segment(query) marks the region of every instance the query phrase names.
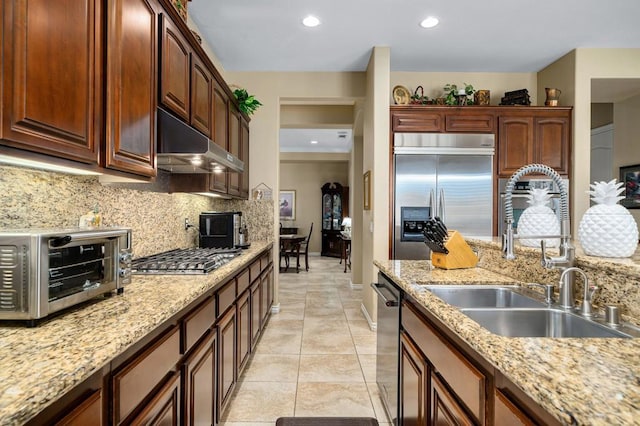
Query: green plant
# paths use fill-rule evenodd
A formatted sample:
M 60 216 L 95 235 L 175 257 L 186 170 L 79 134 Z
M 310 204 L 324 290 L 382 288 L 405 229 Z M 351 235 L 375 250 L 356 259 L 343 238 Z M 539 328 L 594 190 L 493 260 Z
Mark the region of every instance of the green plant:
M 458 94 L 458 88 L 456 84 L 451 84 L 447 83 L 443 89 L 445 93 L 445 105 L 458 105 L 458 100 L 457 98 Z M 466 104 L 469 105 L 473 104 L 473 98 L 468 98 L 476 91 L 471 84 L 464 83 L 464 90 L 467 97 Z
M 241 111 L 248 115 L 252 115 L 258 107 L 262 106 L 262 103 L 253 96 L 248 94 L 247 90 L 240 88 L 234 90 L 234 95 L 239 103 L 239 107 Z

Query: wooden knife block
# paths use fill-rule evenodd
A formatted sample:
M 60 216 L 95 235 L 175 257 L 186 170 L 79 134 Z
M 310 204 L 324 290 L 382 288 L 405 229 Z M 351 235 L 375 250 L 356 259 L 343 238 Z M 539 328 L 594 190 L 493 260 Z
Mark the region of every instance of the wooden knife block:
M 448 232 L 448 237 L 444 243 L 449 252 L 448 254 L 442 253 L 432 252 L 431 257 L 431 261 L 434 266 L 444 269 L 453 269 L 472 268 L 476 266 L 478 262 L 478 258 L 458 231 L 452 230 Z

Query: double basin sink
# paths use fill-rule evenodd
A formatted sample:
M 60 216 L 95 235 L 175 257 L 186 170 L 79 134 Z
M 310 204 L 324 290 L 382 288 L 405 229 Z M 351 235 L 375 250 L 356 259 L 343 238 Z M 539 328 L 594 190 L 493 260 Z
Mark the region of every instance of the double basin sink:
M 510 337 L 599 338 L 627 338 L 640 337 L 640 330 L 629 325 L 609 326 L 600 321 L 583 317 L 576 313 L 558 308 L 544 302 L 541 295 L 519 286 L 503 285 L 464 285 L 458 286 L 442 285 L 436 286 L 428 285 L 424 287 L 445 302 L 457 308 L 467 316 L 494 334 Z

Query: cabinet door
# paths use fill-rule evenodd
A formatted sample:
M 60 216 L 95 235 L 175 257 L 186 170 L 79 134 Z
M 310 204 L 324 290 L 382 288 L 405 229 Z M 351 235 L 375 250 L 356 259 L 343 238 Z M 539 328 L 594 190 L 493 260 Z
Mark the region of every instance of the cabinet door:
M 191 59 L 191 118 L 190 123 L 204 134 L 211 139 L 212 133 L 213 111 L 213 77 L 207 68 L 196 54 L 192 52 Z
M 441 382 L 437 375 L 431 374 L 431 421 L 428 423 L 437 426 L 445 425 L 458 426 L 470 426 L 474 425 L 473 420 L 469 417 L 458 403 L 456 399 Z
M 522 411 L 512 402 L 510 401 L 508 397 L 498 390 L 496 388 L 495 393 L 495 410 L 494 417 L 496 420 L 496 424 L 514 425 L 532 426 L 536 424 Z
M 218 355 L 218 413 L 221 415 L 228 403 L 236 382 L 236 313 L 235 309 L 230 309 L 224 317 L 220 321 L 218 325 L 219 352 Z
M 215 332 L 211 332 L 205 340 L 184 363 L 184 380 L 185 386 L 184 390 L 185 398 L 184 413 L 185 425 L 189 426 L 194 425 L 214 425 L 216 421 L 216 384 L 215 380 L 216 356 L 216 349 L 217 337 Z
M 132 425 L 159 426 L 178 425 L 181 417 L 180 402 L 180 373 L 175 373 L 169 381 L 159 390 L 151 401 L 144 407 L 142 411 L 130 424 Z
M 244 368 L 249 357 L 251 346 L 251 322 L 250 299 L 250 291 L 248 288 L 238 299 L 236 303 L 237 309 L 237 355 L 238 375 L 239 377 Z
M 400 392 L 401 398 L 400 405 L 400 409 L 402 420 L 401 425 L 408 426 L 414 425 L 419 426 L 426 424 L 428 403 L 428 366 L 425 358 L 407 336 L 402 332 L 400 342 Z
M 251 311 L 251 346 L 253 351 L 257 342 L 261 330 L 261 326 L 260 315 L 261 311 L 260 307 L 261 301 L 261 293 L 262 287 L 260 278 L 257 278 L 250 287 L 251 291 L 250 309 Z
M 3 4 L 2 75 L 2 120 L 0 132 L 1 144 L 86 163 L 98 164 L 102 95 L 102 2 L 95 0 L 59 0 L 53 8 L 50 0 L 5 0 Z
M 229 145 L 228 149 L 231 154 L 237 157 L 240 155 L 240 137 L 241 133 L 240 128 L 240 113 L 233 103 L 230 103 L 229 126 Z M 231 172 L 227 174 L 228 176 L 228 186 L 227 190 L 228 194 L 239 196 L 240 194 L 240 174 L 235 172 Z
M 501 177 L 509 177 L 518 169 L 524 165 L 531 163 L 534 157 L 533 146 L 533 117 L 528 116 L 524 117 L 499 117 L 498 152 L 498 172 Z
M 104 167 L 146 176 L 155 176 L 156 140 L 157 46 L 158 35 L 156 11 L 158 7 L 154 0 L 108 0 L 108 21 L 106 113 L 106 141 L 107 147 L 104 151 Z M 137 19 L 129 19 L 133 15 Z
M 240 151 L 240 158 L 244 163 L 244 172 L 240 176 L 240 195 L 242 198 L 249 199 L 249 139 L 250 135 L 249 128 L 249 124 L 243 117 L 241 120 L 241 131 L 240 136 L 241 140 Z
M 536 162 L 550 166 L 560 174 L 565 175 L 569 175 L 570 151 L 570 120 L 568 116 L 562 117 L 539 117 L 534 119 L 535 131 L 535 148 L 534 157 Z
M 269 315 L 272 302 L 272 292 L 273 282 L 273 271 L 272 269 L 262 275 L 261 280 L 261 305 L 260 303 L 261 328 L 263 329 Z
M 223 149 L 228 150 L 228 142 L 229 116 L 228 97 L 220 84 L 216 81 L 213 82 L 213 114 L 214 118 L 213 129 L 213 141 Z M 210 190 L 218 192 L 227 193 L 227 173 L 213 173 L 211 177 L 211 181 Z
M 55 424 L 58 426 L 73 426 L 96 425 L 98 426 L 103 424 L 102 395 L 102 391 L 98 390 L 85 399 L 60 421 Z
M 162 103 L 180 117 L 182 117 L 186 122 L 190 122 L 190 49 L 188 44 L 170 18 L 166 14 L 162 16 L 162 48 L 161 59 L 160 94 Z

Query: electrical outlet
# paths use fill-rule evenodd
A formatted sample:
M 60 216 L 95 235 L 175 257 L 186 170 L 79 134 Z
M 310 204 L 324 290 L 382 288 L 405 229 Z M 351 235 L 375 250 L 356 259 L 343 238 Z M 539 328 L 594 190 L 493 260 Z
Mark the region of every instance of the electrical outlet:
M 189 220 L 190 219 L 186 218 L 184 220 L 184 229 L 187 230 L 191 227 L 191 223 L 190 225 Z

